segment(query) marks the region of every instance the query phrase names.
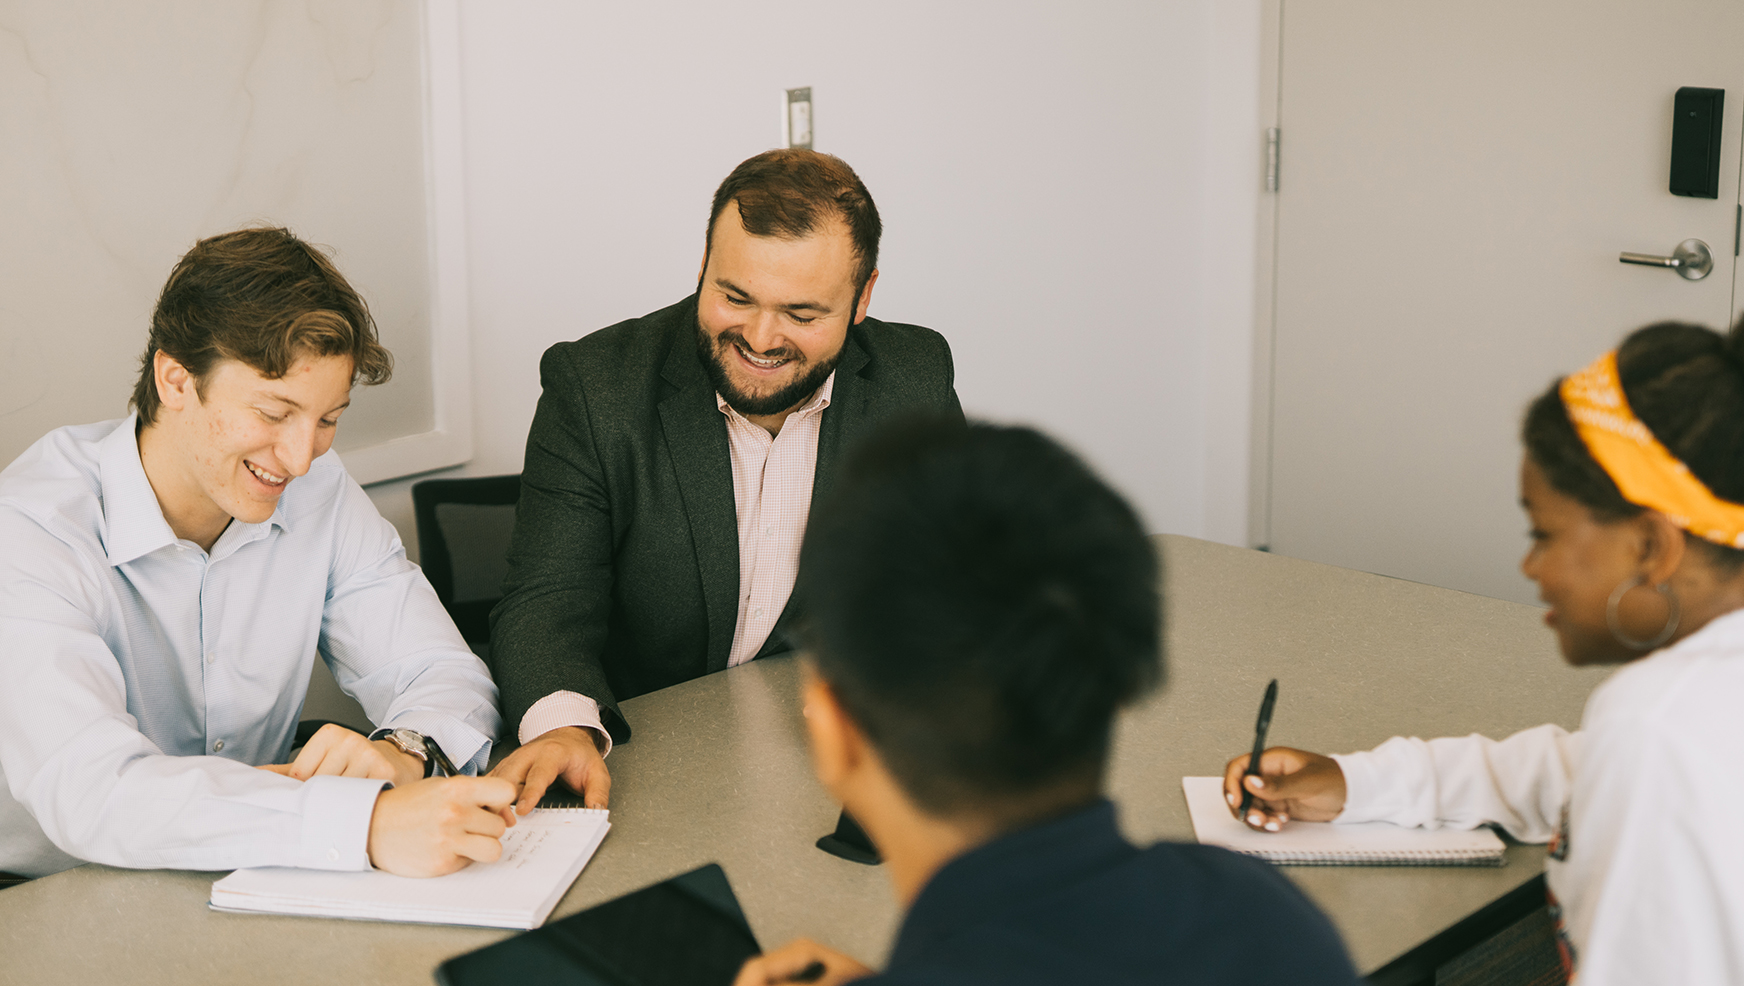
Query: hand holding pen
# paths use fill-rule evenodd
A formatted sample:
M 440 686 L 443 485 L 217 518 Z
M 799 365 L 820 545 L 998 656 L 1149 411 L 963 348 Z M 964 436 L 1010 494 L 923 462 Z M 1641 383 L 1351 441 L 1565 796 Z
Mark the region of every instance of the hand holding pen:
M 1224 779 L 1225 797 L 1233 814 L 1254 829 L 1276 833 L 1292 818 L 1308 821 L 1330 821 L 1343 810 L 1346 794 L 1345 776 L 1335 760 L 1319 754 L 1283 747 L 1264 748 L 1277 696 L 1277 682 L 1275 678 L 1268 686 L 1257 721 L 1252 751 L 1228 761 Z

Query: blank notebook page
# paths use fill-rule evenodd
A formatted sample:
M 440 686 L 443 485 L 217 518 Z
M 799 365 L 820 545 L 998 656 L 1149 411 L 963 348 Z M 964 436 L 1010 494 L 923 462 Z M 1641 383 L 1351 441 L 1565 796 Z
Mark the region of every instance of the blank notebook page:
M 503 837 L 504 857 L 493 863 L 474 863 L 455 873 L 428 879 L 400 877 L 382 871 L 344 872 L 272 867 L 236 871 L 213 884 L 211 907 L 223 910 L 526 929 L 541 925 L 594 853 L 609 828 L 608 811 L 587 809 L 540 809 L 519 820 Z
M 1255 831 L 1234 817 L 1224 798 L 1222 777 L 1183 777 L 1182 783 L 1197 841 L 1284 864 L 1303 865 L 1373 865 L 1500 866 L 1504 861 L 1505 845 L 1488 827 L 1468 830 L 1406 828 L 1383 822 L 1344 824 L 1290 820 L 1279 833 Z

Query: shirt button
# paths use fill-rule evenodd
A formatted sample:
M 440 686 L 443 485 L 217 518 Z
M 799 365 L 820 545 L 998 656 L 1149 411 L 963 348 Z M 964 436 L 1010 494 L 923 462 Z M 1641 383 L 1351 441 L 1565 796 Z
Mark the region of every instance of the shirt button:
M 753 617 L 760 618 L 763 616 L 764 612 L 763 608 L 758 608 L 753 611 Z
M 224 748 L 225 744 L 223 740 L 219 739 L 213 745 L 214 752 L 221 752 Z
M 206 655 L 206 663 L 209 665 L 214 665 L 218 658 L 217 654 L 214 652 L 208 652 Z
M 773 531 L 772 527 L 765 527 L 762 532 L 764 536 L 768 536 L 772 535 Z
M 330 861 L 336 861 L 340 858 L 340 854 L 337 848 L 330 848 L 328 851 L 327 856 Z

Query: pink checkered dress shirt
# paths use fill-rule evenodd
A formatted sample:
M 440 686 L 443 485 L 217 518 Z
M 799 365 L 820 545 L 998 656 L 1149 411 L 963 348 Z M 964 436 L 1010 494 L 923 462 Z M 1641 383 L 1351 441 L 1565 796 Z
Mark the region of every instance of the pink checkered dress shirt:
M 736 666 L 751 660 L 760 650 L 790 597 L 797 572 L 799 552 L 810 510 L 823 411 L 829 406 L 834 382 L 833 372 L 806 403 L 789 415 L 776 436 L 733 410 L 717 392 L 717 406 L 726 418 L 737 519 L 740 562 L 738 612 L 728 666 Z M 594 729 L 603 752 L 609 752 L 612 742 L 601 722 L 596 701 L 573 691 L 559 691 L 545 697 L 530 708 L 519 725 L 518 738 L 523 744 L 552 729 L 573 725 Z

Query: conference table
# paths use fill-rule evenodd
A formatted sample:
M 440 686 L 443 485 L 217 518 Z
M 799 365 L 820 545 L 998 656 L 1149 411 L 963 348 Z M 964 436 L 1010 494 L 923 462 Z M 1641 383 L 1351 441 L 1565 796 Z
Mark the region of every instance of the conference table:
M 1177 536 L 1158 536 L 1165 563 L 1167 670 L 1164 686 L 1120 718 L 1108 786 L 1126 832 L 1136 843 L 1194 838 L 1181 789 L 1181 776 L 1220 774 L 1225 762 L 1251 744 L 1254 716 L 1267 680 L 1281 681 L 1270 742 L 1335 753 L 1368 748 L 1394 735 L 1505 734 L 1546 721 L 1576 727 L 1587 695 L 1606 672 L 1567 668 L 1534 607 Z M 838 810 L 811 775 L 799 711 L 797 659 L 776 656 L 623 702 L 635 738 L 613 750 L 612 832 L 553 914 L 553 920 L 708 862 L 722 864 L 764 948 L 805 935 L 879 966 L 887 954 L 900 918 L 883 869 L 842 860 L 813 848 L 816 838 L 833 830 Z M 428 984 L 439 961 L 507 937 L 498 930 L 219 913 L 206 907 L 215 873 L 126 870 L 90 865 L 0 891 L 0 983 L 259 983 Z M 1500 868 L 1286 867 L 1283 871 L 1330 915 L 1364 974 L 1384 966 L 1542 872 L 1543 847 L 1511 844 Z

